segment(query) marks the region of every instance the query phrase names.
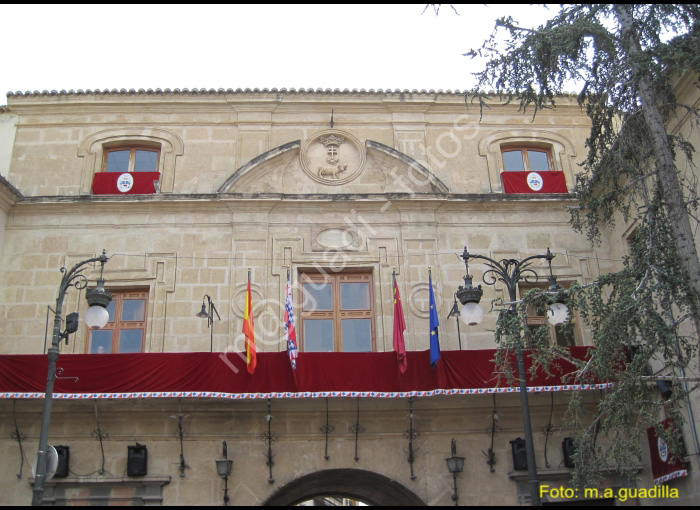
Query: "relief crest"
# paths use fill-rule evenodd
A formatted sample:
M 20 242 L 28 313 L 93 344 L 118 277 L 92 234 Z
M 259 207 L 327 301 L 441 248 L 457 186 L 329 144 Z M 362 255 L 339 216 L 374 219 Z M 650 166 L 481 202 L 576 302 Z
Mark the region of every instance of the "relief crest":
M 347 133 L 331 129 L 316 133 L 305 141 L 301 150 L 301 164 L 305 173 L 315 181 L 328 185 L 339 185 L 349 182 L 360 174 L 364 167 L 366 159 L 364 147 L 357 138 Z

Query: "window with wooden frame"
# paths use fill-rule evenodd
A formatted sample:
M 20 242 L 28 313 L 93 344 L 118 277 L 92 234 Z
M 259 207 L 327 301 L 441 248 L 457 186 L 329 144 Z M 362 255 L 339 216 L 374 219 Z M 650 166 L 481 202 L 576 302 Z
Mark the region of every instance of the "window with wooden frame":
M 550 332 L 550 343 L 558 345 L 561 347 L 571 347 L 580 345 L 578 326 L 576 316 L 576 312 L 568 311 L 571 314 L 570 325 L 566 323 L 553 326 L 547 321 L 547 305 L 543 304 L 539 306 L 530 305 L 527 310 L 527 326 L 531 331 L 543 325 L 548 327 Z M 548 289 L 548 283 L 537 283 L 535 284 L 519 284 L 519 290 L 521 297 L 533 288 L 540 288 L 544 290 Z M 565 282 L 557 282 L 564 288 L 568 288 L 571 283 Z
M 160 150 L 154 147 L 140 146 L 121 146 L 117 147 L 104 149 L 103 172 L 110 172 L 129 173 L 136 172 L 158 172 L 159 165 Z
M 109 322 L 103 329 L 88 329 L 86 347 L 86 352 L 91 354 L 108 353 L 138 353 L 143 352 L 146 327 L 148 296 L 148 290 L 135 290 L 117 291 L 111 290 L 112 300 L 107 308 L 109 315 Z
M 518 171 L 522 172 L 541 171 L 549 171 L 554 169 L 551 153 L 550 149 L 528 146 L 508 146 L 501 149 L 504 171 Z
M 300 274 L 301 292 L 301 350 L 305 352 L 370 352 L 376 349 L 374 330 L 375 315 L 373 303 L 373 283 L 372 274 L 367 272 L 357 272 L 333 274 L 308 272 Z

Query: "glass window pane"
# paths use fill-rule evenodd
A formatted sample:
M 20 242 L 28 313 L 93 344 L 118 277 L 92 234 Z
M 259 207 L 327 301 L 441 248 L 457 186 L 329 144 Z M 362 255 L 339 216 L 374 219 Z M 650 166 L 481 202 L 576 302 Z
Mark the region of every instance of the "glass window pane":
M 342 352 L 371 352 L 371 336 L 370 319 L 345 319 L 341 321 L 342 335 Z
M 343 283 L 341 286 L 341 310 L 370 309 L 369 289 L 369 283 Z
M 120 330 L 119 347 L 119 353 L 128 353 L 141 352 L 141 348 L 142 330 Z
M 107 153 L 107 159 L 106 172 L 119 172 L 121 173 L 128 172 L 129 168 L 130 150 L 121 150 L 117 151 L 113 151 Z
M 112 334 L 112 330 L 91 330 L 90 333 L 90 343 L 89 341 L 90 348 L 89 353 L 111 353 Z
M 134 172 L 153 172 L 157 171 L 157 160 L 158 154 L 156 151 L 140 150 L 136 150 L 135 153 Z
M 306 319 L 303 324 L 304 330 L 304 335 L 303 344 L 305 352 L 333 352 L 334 348 L 333 329 L 333 320 L 310 320 Z
M 528 158 L 529 166 L 530 170 L 535 171 L 549 171 L 549 163 L 547 153 L 538 151 L 528 150 Z
M 114 322 L 114 316 L 116 301 L 113 299 L 109 304 L 106 309 L 108 311 L 109 317 L 109 322 Z
M 503 151 L 504 167 L 505 171 L 523 171 L 525 170 L 523 158 L 521 150 L 516 150 L 512 151 Z
M 122 303 L 122 310 L 121 321 L 144 321 L 144 316 L 145 300 L 141 299 L 135 300 L 128 300 L 124 299 Z
M 332 310 L 332 284 L 328 283 L 308 283 L 303 285 L 303 308 L 305 311 L 326 310 Z

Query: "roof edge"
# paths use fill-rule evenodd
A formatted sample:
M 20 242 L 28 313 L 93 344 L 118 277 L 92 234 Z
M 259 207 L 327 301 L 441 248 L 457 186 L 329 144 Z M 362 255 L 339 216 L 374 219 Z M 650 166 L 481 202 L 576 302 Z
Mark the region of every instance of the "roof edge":
M 164 96 L 171 95 L 239 95 L 272 94 L 295 95 L 367 95 L 371 96 L 394 95 L 435 95 L 462 96 L 470 92 L 469 90 L 417 89 L 371 89 L 307 88 L 247 88 L 207 89 L 203 88 L 145 89 L 123 89 L 93 89 L 63 90 L 23 91 L 7 92 L 6 98 L 48 97 L 55 96 L 86 96 L 109 95 L 129 96 L 146 95 Z M 560 97 L 575 96 L 576 92 L 564 92 Z M 488 94 L 497 94 L 497 91 L 489 91 Z

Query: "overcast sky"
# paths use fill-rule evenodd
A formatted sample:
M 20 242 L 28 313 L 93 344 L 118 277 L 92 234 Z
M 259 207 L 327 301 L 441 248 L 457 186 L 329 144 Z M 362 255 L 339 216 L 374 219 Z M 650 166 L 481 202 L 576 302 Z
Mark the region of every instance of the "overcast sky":
M 442 5 L 438 16 L 424 5 L 251 5 L 84 5 L 5 5 L 0 33 L 0 51 L 3 55 L 0 76 L 0 104 L 6 104 L 5 95 L 7 91 L 167 88 L 344 88 L 465 90 L 473 87 L 474 62 L 461 54 L 478 45 L 492 32 L 495 18 L 510 14 L 524 26 L 537 26 L 556 11 L 533 6 L 483 5 L 454 5 L 458 15 L 449 5 Z

